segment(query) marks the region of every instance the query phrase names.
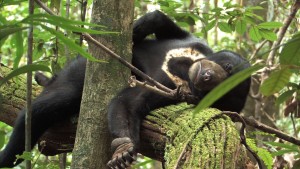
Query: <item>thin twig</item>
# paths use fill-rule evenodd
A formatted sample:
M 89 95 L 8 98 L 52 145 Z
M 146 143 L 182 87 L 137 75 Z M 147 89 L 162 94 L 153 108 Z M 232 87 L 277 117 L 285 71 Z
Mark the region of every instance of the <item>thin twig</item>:
M 241 142 L 246 148 L 253 156 L 256 160 L 260 169 L 262 169 L 262 165 L 261 161 L 259 157 L 249 146 L 246 141 L 245 131 L 246 123 L 244 119 L 244 118 L 241 117 L 238 113 L 234 112 L 229 112 L 225 111 L 222 113 L 228 116 L 235 122 L 240 122 L 242 125 L 240 131 L 240 136 Z
M 70 7 L 70 0 L 66 0 L 66 12 L 65 16 L 68 20 L 69 19 Z M 71 59 L 69 49 L 66 44 L 65 46 L 64 44 L 66 59 L 67 57 L 67 63 L 69 63 Z M 67 38 L 68 34 L 68 31 L 66 30 L 65 29 L 64 34 Z
M 157 87 L 158 88 L 166 92 L 171 93 L 172 93 L 172 90 L 163 85 L 149 76 L 138 69 L 130 63 L 112 51 L 101 43 L 96 40 L 95 39 L 91 37 L 92 36 L 86 33 L 84 33 L 82 34 L 87 41 L 90 42 L 99 47 L 109 54 L 114 58 L 118 60 L 121 63 L 127 67 L 133 72 L 144 79 L 150 83 L 151 83 Z
M 149 84 L 146 83 L 148 82 L 142 82 L 138 80 L 137 80 L 135 76 L 131 76 L 129 82 L 130 86 L 133 87 L 138 86 L 146 88 L 146 89 L 151 91 L 162 96 L 172 99 L 189 103 L 190 104 L 194 104 L 199 102 L 199 98 L 193 95 L 182 90 L 181 91 L 181 87 L 179 87 L 176 89 L 171 91 L 170 93 L 168 92 L 163 91 L 159 89 L 155 86 L 153 86 Z
M 34 0 L 36 3 L 48 13 L 52 15 L 56 15 L 52 10 L 47 7 L 44 3 L 39 0 Z
M 249 61 L 250 59 L 250 61 L 253 60 L 256 55 L 262 48 L 266 43 L 267 41 L 268 43 L 268 40 L 264 40 L 264 41 L 260 43 L 260 44 L 252 54 L 250 57 Z
M 27 93 L 26 98 L 27 106 L 26 104 L 25 123 L 25 147 L 25 151 L 30 152 L 31 152 L 32 147 L 31 146 L 31 139 L 32 131 L 31 133 L 32 123 L 32 73 L 30 70 L 27 74 Z M 29 27 L 28 32 L 28 37 L 27 60 L 27 65 L 32 65 L 33 45 L 33 26 L 32 23 Z M 34 2 L 33 0 L 29 0 L 29 6 L 28 11 L 31 16 L 34 12 Z M 26 160 L 26 169 L 31 169 L 31 160 Z
M 276 48 L 274 47 L 279 46 L 286 32 L 292 21 L 295 17 L 296 14 L 300 7 L 300 0 L 296 0 L 294 4 L 292 6 L 289 16 L 285 19 L 283 27 L 280 28 L 277 34 L 278 39 L 273 43 L 272 48 Z M 276 52 L 276 50 L 272 50 L 269 55 L 266 62 L 268 66 L 271 66 L 273 63 Z
M 82 0 L 81 3 L 81 21 L 84 22 L 85 22 L 86 15 L 87 1 L 88 0 Z M 81 35 L 80 37 L 80 40 L 79 43 L 81 47 L 83 42 L 83 38 Z M 82 28 L 84 28 L 84 25 L 81 25 Z
M 248 117 L 240 116 L 243 118 L 247 125 L 251 126 L 264 132 L 268 133 L 273 134 L 277 137 L 288 142 L 295 144 L 299 146 L 300 146 L 300 140 L 294 137 L 290 136 L 287 134 L 281 131 L 268 126 L 254 119 L 254 117 Z
M 138 80 L 137 80 L 135 76 L 131 76 L 129 82 L 130 86 L 133 87 L 138 86 L 146 88 L 151 91 L 160 95 L 168 98 L 173 99 L 175 98 L 174 94 L 166 92 L 163 91 L 158 89 L 157 87 L 147 84 L 147 82 L 142 82 Z

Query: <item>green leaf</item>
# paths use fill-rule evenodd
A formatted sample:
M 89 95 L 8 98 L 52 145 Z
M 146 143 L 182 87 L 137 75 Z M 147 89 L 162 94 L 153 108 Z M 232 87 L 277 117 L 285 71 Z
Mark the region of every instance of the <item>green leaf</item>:
M 31 64 L 33 65 L 26 65 L 18 68 L 9 73 L 7 76 L 0 80 L 0 87 L 5 83 L 12 78 L 24 73 L 35 71 L 44 71 L 51 72 L 51 71 L 47 66 L 35 64 Z
M 298 146 L 293 144 L 282 143 L 276 142 L 264 142 L 264 143 L 274 146 L 281 148 L 289 149 L 292 150 L 297 151 L 298 150 Z
M 0 2 L 0 7 L 11 5 L 18 5 L 22 2 L 28 1 L 26 0 L 3 0 L 1 1 Z
M 262 37 L 260 34 L 259 29 L 256 27 L 252 26 L 249 31 L 249 35 L 252 40 L 258 42 Z
M 247 14 L 243 17 L 245 21 L 253 25 L 256 25 L 256 20 L 249 14 L 250 15 Z
M 257 64 L 244 70 L 233 75 L 220 84 L 207 94 L 196 107 L 194 111 L 194 113 L 200 112 L 202 110 L 210 106 L 216 101 L 233 88 L 246 79 L 251 76 L 251 74 L 260 69 L 264 66 Z
M 260 91 L 263 95 L 268 96 L 272 95 L 273 94 L 278 92 L 285 87 L 288 83 L 292 74 L 292 73 L 289 69 L 285 68 L 280 70 L 279 70 L 270 74 L 269 78 L 265 80 L 261 86 L 260 87 Z
M 271 156 L 281 156 L 288 153 L 292 153 L 296 151 L 289 149 L 281 149 L 283 150 L 279 150 L 275 152 L 270 153 L 273 155 Z
M 113 32 L 97 30 L 90 29 L 84 28 L 78 26 L 74 26 L 70 24 L 67 23 L 57 22 L 53 20 L 41 19 L 34 19 L 34 23 L 37 25 L 41 25 L 43 23 L 49 23 L 56 26 L 60 27 L 69 31 L 77 32 L 81 32 L 81 33 L 83 32 L 91 34 L 105 34 L 112 33 L 116 33 L 118 32 Z
M 23 44 L 23 40 L 22 31 L 21 33 L 20 31 L 16 33 L 14 37 L 15 38 L 16 52 L 16 57 L 14 59 L 13 67 L 15 70 L 18 66 L 22 56 L 23 56 L 24 49 Z
M 103 62 L 105 61 L 99 60 L 95 58 L 87 52 L 80 46 L 78 45 L 74 42 L 66 37 L 61 33 L 55 30 L 44 25 L 41 25 L 43 29 L 47 30 L 48 31 L 52 34 L 54 35 L 60 40 L 67 46 L 68 46 L 70 50 L 71 49 L 77 52 L 84 57 L 91 61 L 99 62 Z
M 279 96 L 276 101 L 276 105 L 279 105 L 286 101 L 290 98 L 291 98 L 293 94 L 294 94 L 296 90 L 290 90 L 286 91 Z
M 255 14 L 256 13 L 252 13 L 252 16 L 257 19 L 261 21 L 264 21 L 263 17 L 260 16 Z
M 249 147 L 256 153 L 257 153 L 257 154 L 264 163 L 266 165 L 267 169 L 271 169 L 273 164 L 273 160 L 272 156 L 269 151 L 266 150 L 262 148 L 257 147 L 255 142 L 254 139 L 248 138 L 247 137 L 246 141 Z
M 232 30 L 229 24 L 225 22 L 218 22 L 218 27 L 221 31 L 229 33 L 233 32 L 232 31 Z
M 0 40 L 4 39 L 5 38 L 11 34 L 13 34 L 17 32 L 21 31 L 28 28 L 29 27 L 21 27 L 14 25 L 11 25 L 7 26 L 1 26 L 0 29 Z
M 276 33 L 272 32 L 271 30 L 263 29 L 259 29 L 260 35 L 264 38 L 271 41 L 275 41 L 277 38 L 277 37 Z
M 0 149 L 4 146 L 5 140 L 5 135 L 6 133 L 5 132 L 0 130 Z
M 213 20 L 207 24 L 204 29 L 206 30 L 204 31 L 208 31 L 214 27 L 216 23 L 216 20 Z
M 237 21 L 235 27 L 236 25 L 235 29 L 236 27 L 236 32 L 240 34 L 244 34 L 244 33 L 246 30 L 246 21 L 241 19 Z
M 246 10 L 263 10 L 264 8 L 260 6 L 249 6 L 251 7 L 247 7 Z
M 300 33 L 297 33 L 297 34 L 293 36 L 293 38 L 286 43 L 283 48 L 280 54 L 279 59 L 281 64 L 291 65 L 295 65 L 300 66 Z
M 31 160 L 33 160 L 33 154 L 30 152 L 28 152 L 24 151 L 22 155 L 16 155 L 17 159 Z
M 145 161 L 141 162 L 140 162 L 132 166 L 132 169 L 138 169 L 142 167 L 143 169 L 143 166 L 147 166 L 145 165 L 150 164 L 154 162 L 154 160 L 152 159 L 147 159 Z
M 266 22 L 256 25 L 259 27 L 257 28 L 268 29 L 272 29 L 279 28 L 284 25 L 280 22 Z
M 213 9 L 212 8 L 211 12 L 218 13 L 218 14 L 225 9 L 218 7 L 217 7 Z
M 4 16 L 0 15 L 0 24 L 1 26 L 9 23 Z
M 272 169 L 273 161 L 273 159 L 271 153 L 265 149 L 263 148 L 259 148 L 258 146 L 257 150 L 257 154 L 261 159 L 267 167 L 267 169 Z
M 37 14 L 31 15 L 21 21 L 21 22 L 28 23 L 31 21 L 35 21 L 36 19 L 40 19 L 47 18 L 49 20 L 54 21 L 60 23 L 68 24 L 71 25 L 75 25 L 79 26 L 84 25 L 94 27 L 100 27 L 104 28 L 105 26 L 92 23 L 85 22 L 74 20 L 68 19 L 60 16 L 56 16 L 48 14 L 42 14 L 41 13 Z

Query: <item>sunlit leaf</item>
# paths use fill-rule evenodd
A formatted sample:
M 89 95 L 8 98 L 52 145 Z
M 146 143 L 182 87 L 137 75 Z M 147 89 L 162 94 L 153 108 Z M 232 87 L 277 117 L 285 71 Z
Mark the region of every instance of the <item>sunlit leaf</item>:
M 194 113 L 200 112 L 202 110 L 210 106 L 216 101 L 229 91 L 235 87 L 240 83 L 251 76 L 251 74 L 255 72 L 263 67 L 262 65 L 257 64 L 233 75 L 229 78 L 227 79 L 216 87 L 205 96 L 197 106 L 194 111 Z
M 23 56 L 24 49 L 23 44 L 23 39 L 22 32 L 16 32 L 15 37 L 14 35 L 15 40 L 16 50 L 16 57 L 14 59 L 13 67 L 15 70 L 18 66 L 22 56 Z
M 295 90 L 289 90 L 283 93 L 278 97 L 276 101 L 276 105 L 279 105 L 291 98 L 292 96 L 295 92 Z
M 247 7 L 246 10 L 263 10 L 264 8 L 260 6 L 249 6 L 251 7 Z
M 247 137 L 246 141 L 248 145 L 260 158 L 264 163 L 267 169 L 271 169 L 273 164 L 273 159 L 271 154 L 270 153 L 270 152 L 263 148 L 257 147 L 257 146 L 254 139 L 248 138 Z
M 31 160 L 33 159 L 33 154 L 30 152 L 28 152 L 24 151 L 22 155 L 16 155 L 17 159 Z
M 262 37 L 266 39 L 271 41 L 275 41 L 277 38 L 277 37 L 276 33 L 275 33 L 270 30 L 264 29 L 260 29 L 259 32 Z
M 300 33 L 298 33 L 290 40 L 286 43 L 281 52 L 280 55 L 279 59 L 281 64 L 291 65 L 295 65 L 300 66 Z
M 289 69 L 285 68 L 284 68 L 270 74 L 269 78 L 265 80 L 261 86 L 260 87 L 260 91 L 263 95 L 268 96 L 269 96 L 280 91 L 280 90 L 284 88 L 289 81 L 292 74 L 292 73 Z
M 8 22 L 5 17 L 0 15 L 0 25 L 3 25 L 8 23 Z
M 218 27 L 221 31 L 229 33 L 233 32 L 232 31 L 232 30 L 228 23 L 224 22 L 218 22 Z
M 256 20 L 251 16 L 252 12 L 251 14 L 245 14 L 244 19 L 245 21 L 252 24 L 253 25 L 257 24 L 256 23 Z
M 256 25 L 259 27 L 257 28 L 270 29 L 279 28 L 284 25 L 282 24 L 284 23 L 278 22 L 266 22 Z
M 244 34 L 244 32 L 245 32 L 247 27 L 246 26 L 246 21 L 241 19 L 237 21 L 236 24 L 236 28 L 235 26 L 236 32 L 238 32 L 240 34 Z
M 208 31 L 214 27 L 216 23 L 216 20 L 213 20 L 207 24 L 204 28 L 207 32 Z
M 0 80 L 0 86 L 1 86 L 5 83 L 12 78 L 24 73 L 35 71 L 44 71 L 51 72 L 51 69 L 50 71 L 49 67 L 43 65 L 33 64 L 31 65 L 26 65 L 18 68 L 9 73 L 7 76 Z
M 260 34 L 259 29 L 258 28 L 253 26 L 253 27 L 250 28 L 249 33 L 250 38 L 254 41 L 258 42 L 262 37 Z

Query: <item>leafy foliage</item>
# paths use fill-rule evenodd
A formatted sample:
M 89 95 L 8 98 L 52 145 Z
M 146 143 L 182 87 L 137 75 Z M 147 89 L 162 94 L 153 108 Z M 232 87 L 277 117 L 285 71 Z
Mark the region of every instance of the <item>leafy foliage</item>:
M 291 144 L 275 142 L 264 142 L 267 144 L 274 147 L 278 148 L 280 149 L 276 151 L 271 153 L 273 157 L 274 156 L 281 156 L 287 153 L 294 153 L 297 155 L 294 157 L 299 158 L 300 156 L 300 150 L 299 146 Z
M 280 91 L 282 89 L 287 85 L 292 74 L 292 72 L 288 69 L 281 69 L 277 71 L 272 73 L 269 78 L 264 81 L 264 82 L 260 87 L 260 89 L 261 93 L 267 96 L 269 96 Z
M 286 65 L 291 65 L 300 66 L 300 34 L 299 32 L 295 34 L 290 41 L 287 42 L 283 48 L 279 58 L 281 64 Z
M 261 159 L 264 163 L 266 165 L 267 169 L 271 169 L 273 164 L 273 162 L 272 155 L 266 150 L 262 148 L 257 147 L 255 142 L 256 141 L 250 138 L 246 138 L 248 139 L 246 141 L 249 146 Z

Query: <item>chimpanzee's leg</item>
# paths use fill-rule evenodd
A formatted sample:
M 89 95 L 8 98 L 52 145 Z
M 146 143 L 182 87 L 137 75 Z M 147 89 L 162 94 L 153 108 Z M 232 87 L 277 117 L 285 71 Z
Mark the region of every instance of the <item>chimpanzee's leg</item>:
M 80 105 L 81 96 L 78 92 L 74 90 L 72 86 L 65 86 L 67 85 L 51 90 L 45 91 L 33 102 L 32 107 L 32 135 L 31 142 L 32 147 L 36 144 L 38 139 L 51 125 L 67 118 L 74 113 L 78 113 Z M 25 109 L 20 114 L 15 124 L 13 132 L 7 145 L 4 150 L 0 154 L 0 168 L 5 167 L 12 167 L 16 165 L 23 160 L 19 160 L 14 164 L 17 154 L 21 154 L 25 149 Z
M 166 15 L 159 11 L 155 11 L 146 14 L 140 18 L 134 23 L 133 28 L 133 43 L 137 43 L 141 41 L 147 36 L 154 33 L 155 34 L 157 39 L 182 39 L 187 37 L 191 35 L 190 34 L 182 29 L 178 26 L 169 18 Z

